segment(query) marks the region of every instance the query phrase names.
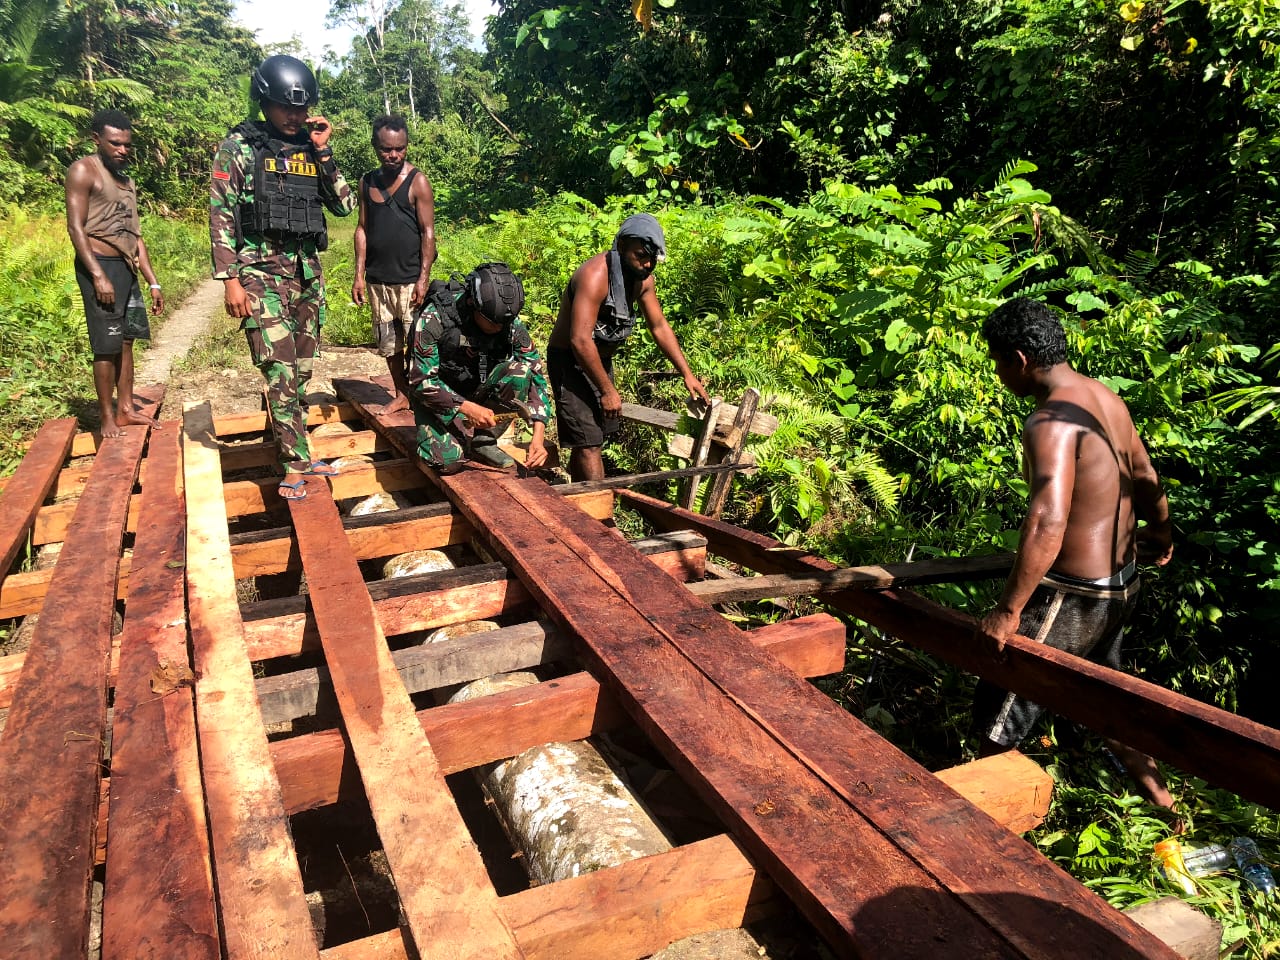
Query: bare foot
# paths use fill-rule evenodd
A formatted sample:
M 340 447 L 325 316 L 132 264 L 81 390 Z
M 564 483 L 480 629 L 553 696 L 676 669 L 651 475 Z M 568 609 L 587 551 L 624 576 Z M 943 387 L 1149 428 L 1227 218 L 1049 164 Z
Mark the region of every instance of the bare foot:
M 408 410 L 409 408 L 409 401 L 406 395 L 399 394 L 389 403 L 384 405 L 382 409 L 382 413 L 387 414 Z
M 155 427 L 159 427 L 160 423 L 158 419 L 147 416 L 135 410 L 135 411 L 117 416 L 116 420 L 119 426 L 137 425 Z
M 103 439 L 108 439 L 120 437 L 125 435 L 124 425 L 118 423 L 113 419 L 107 419 L 102 422 L 100 434 Z

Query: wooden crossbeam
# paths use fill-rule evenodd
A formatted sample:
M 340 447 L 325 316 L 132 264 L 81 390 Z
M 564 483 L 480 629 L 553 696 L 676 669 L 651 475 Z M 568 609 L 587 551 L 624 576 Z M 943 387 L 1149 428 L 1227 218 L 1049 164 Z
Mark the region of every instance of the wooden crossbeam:
M 624 707 L 842 956 L 868 956 L 891 942 L 899 956 L 1043 956 L 1044 930 L 1055 929 L 1072 948 L 1058 956 L 1174 957 L 1169 950 L 815 690 L 739 640 L 734 629 L 675 583 L 648 574 L 620 541 L 537 484 L 463 473 L 442 479 L 449 494 L 565 630 L 571 631 Z M 1029 887 L 1038 895 L 1014 906 L 1000 895 Z M 976 860 L 968 852 L 975 844 L 989 854 Z M 929 812 L 927 817 L 903 816 L 909 810 Z
M 579 740 L 620 726 L 626 718 L 613 700 L 588 673 L 578 673 L 532 686 L 460 703 L 425 709 L 417 714 L 442 770 L 447 774 L 513 756 L 541 743 Z M 358 789 L 359 781 L 343 736 L 336 730 L 307 734 L 272 743 L 272 754 L 284 792 L 286 807 L 291 814 L 332 803 Z M 747 640 L 771 651 L 782 665 L 813 677 L 837 671 L 843 663 L 844 627 L 833 618 L 822 616 L 767 626 L 747 634 Z M 453 650 L 442 650 L 439 667 L 448 670 Z M 458 673 L 472 672 L 490 660 L 474 662 L 473 669 L 457 668 Z M 520 650 L 511 650 L 509 657 L 520 657 Z
M 1099 733 L 1174 764 L 1178 768 L 1268 807 L 1280 807 L 1280 732 L 1129 675 L 1018 636 L 1009 641 L 1001 658 L 996 658 L 974 640 L 974 619 L 905 591 L 846 591 L 825 596 L 826 602 L 941 659 L 1032 700 Z M 715 553 L 761 572 L 825 572 L 835 567 L 826 560 L 784 546 L 776 540 L 686 511 L 638 493 L 623 491 L 618 495 L 662 529 L 693 529 L 706 536 Z
M 373 432 L 362 430 L 340 435 L 314 436 L 309 437 L 310 455 L 317 459 L 330 459 L 353 455 L 366 455 L 392 449 Z M 274 465 L 278 462 L 278 448 L 273 439 L 257 442 L 228 445 L 223 449 L 222 460 L 224 472 Z
M 231 561 L 218 445 L 208 403 L 188 406 L 184 414 L 184 478 L 187 501 L 187 559 L 188 607 L 197 678 L 196 689 L 201 761 L 225 948 L 228 959 L 270 957 L 290 960 L 319 956 L 300 873 L 254 692 L 252 670 L 242 631 Z
M 656 427 L 669 432 L 677 432 L 680 427 L 680 414 L 625 402 L 620 412 L 623 419 Z M 718 411 L 714 436 L 718 441 L 727 445 L 732 439 L 731 435 L 739 408 L 732 404 L 722 403 Z M 750 424 L 750 433 L 762 436 L 768 436 L 775 432 L 779 425 L 778 419 L 770 414 L 754 412 Z
M 1011 553 L 969 558 L 943 558 L 905 563 L 844 568 L 822 572 L 783 574 L 705 581 L 689 585 L 689 591 L 709 604 L 824 594 L 834 591 L 849 590 L 880 590 L 898 587 L 1001 577 L 1007 574 L 1012 565 Z
M 497 894 L 456 807 L 392 660 L 356 560 L 345 544 L 340 516 L 323 479 L 313 478 L 306 485 L 306 498 L 288 502 L 309 587 L 309 596 L 345 731 L 410 930 L 422 957 L 488 960 L 524 957 L 503 914 L 498 909 Z
M 5 956 L 19 960 L 84 956 L 88 946 L 91 874 L 93 867 L 106 724 L 107 664 L 115 602 L 115 576 L 129 498 L 148 431 L 146 427 L 130 427 L 123 436 L 104 442 L 55 568 L 51 589 L 55 601 L 36 627 L 0 744 L 0 937 Z M 151 414 L 158 407 L 161 391 L 139 392 L 140 406 Z
M 75 431 L 75 418 L 65 418 L 46 422 L 40 429 L 18 468 L 6 482 L 0 497 L 0 579 L 5 576 L 28 538 L 38 510 L 55 485 L 60 469 L 71 447 Z
M 720 836 L 506 897 L 499 902 L 511 921 L 519 944 L 531 960 L 638 960 L 679 939 L 709 930 L 736 927 L 767 914 L 772 885 L 754 869 L 732 838 Z M 393 930 L 329 949 L 322 954 L 323 960 L 407 960 L 410 955 L 402 930 Z
M 218 960 L 220 944 L 197 745 L 191 670 L 187 650 L 184 580 L 185 530 L 180 447 L 181 423 L 170 420 L 151 435 L 140 525 L 134 546 L 135 584 L 125 617 L 113 706 L 109 850 L 104 892 L 102 958 L 108 960 Z

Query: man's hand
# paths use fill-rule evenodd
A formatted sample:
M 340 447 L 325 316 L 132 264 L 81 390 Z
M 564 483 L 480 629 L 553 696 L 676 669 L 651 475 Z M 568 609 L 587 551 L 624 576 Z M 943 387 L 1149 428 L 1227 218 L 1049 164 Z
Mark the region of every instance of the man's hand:
M 619 393 L 611 386 L 607 391 L 602 393 L 600 397 L 600 402 L 604 419 L 609 420 L 618 419 L 621 414 L 622 401 Z
M 697 377 L 691 373 L 684 378 L 685 387 L 691 395 L 697 398 L 704 404 L 710 404 L 710 399 L 704 386 Z
M 428 285 L 428 281 L 424 279 L 419 279 L 414 285 L 411 292 L 410 303 L 411 309 L 416 309 L 424 304 L 427 293 Z
M 1008 639 L 1016 634 L 1021 614 L 998 607 L 977 623 L 974 635 L 980 642 L 990 645 L 995 656 L 1000 657 L 1003 653 Z
M 101 272 L 92 276 L 96 302 L 106 310 L 113 309 L 115 301 L 115 290 L 105 273 Z
M 364 306 L 366 301 L 366 283 L 363 277 L 358 277 L 354 280 L 351 292 L 351 297 L 353 302 L 357 307 Z
M 238 279 L 233 277 L 227 279 L 224 283 L 224 302 L 226 313 L 233 318 L 244 319 L 249 318 L 252 314 L 249 298 L 247 293 Z
M 1136 530 L 1136 551 L 1138 560 L 1158 566 L 1166 566 L 1171 559 L 1174 548 L 1172 543 L 1171 532 L 1168 526 L 1158 527 L 1148 525 Z
M 151 303 L 152 307 L 151 311 L 154 316 L 158 316 L 163 313 L 164 305 L 164 299 L 162 290 L 152 287 L 150 289 Z
M 333 130 L 327 119 L 320 115 L 306 117 L 305 123 L 308 125 L 311 142 L 317 151 L 323 150 L 327 146 Z
M 458 409 L 460 415 L 464 417 L 475 427 L 481 429 L 488 429 L 494 427 L 497 422 L 495 412 L 486 407 L 468 400 L 463 402 Z
M 544 444 L 540 439 L 535 439 L 530 442 L 525 459 L 525 466 L 531 469 L 541 467 L 547 462 L 548 454 Z

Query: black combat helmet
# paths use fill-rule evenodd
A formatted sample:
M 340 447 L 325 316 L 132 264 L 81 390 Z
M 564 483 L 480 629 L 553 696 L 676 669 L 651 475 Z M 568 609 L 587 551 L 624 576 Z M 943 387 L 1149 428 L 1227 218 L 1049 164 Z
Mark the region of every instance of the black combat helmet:
M 314 73 L 301 61 L 288 55 L 274 55 L 264 60 L 255 70 L 252 77 L 251 90 L 252 99 L 260 103 L 265 101 L 296 107 L 310 106 L 318 101 L 318 86 Z
M 509 325 L 519 314 L 524 304 L 524 293 L 521 281 L 504 262 L 492 262 L 479 265 L 467 278 L 467 289 L 470 302 L 487 320 L 500 326 Z

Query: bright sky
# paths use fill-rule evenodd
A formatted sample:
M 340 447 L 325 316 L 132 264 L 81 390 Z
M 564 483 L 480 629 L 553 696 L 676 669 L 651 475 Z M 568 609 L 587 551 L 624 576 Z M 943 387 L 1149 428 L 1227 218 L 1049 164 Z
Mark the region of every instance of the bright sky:
M 326 47 L 332 47 L 336 53 L 346 52 L 353 33 L 346 29 L 327 30 L 324 25 L 328 4 L 311 0 L 236 0 L 234 18 L 256 34 L 259 43 L 263 45 L 287 41 L 297 34 L 304 47 L 315 61 L 321 60 Z M 497 12 L 496 5 L 490 0 L 462 0 L 462 4 L 470 20 L 472 33 L 478 39 L 483 32 L 485 18 Z

